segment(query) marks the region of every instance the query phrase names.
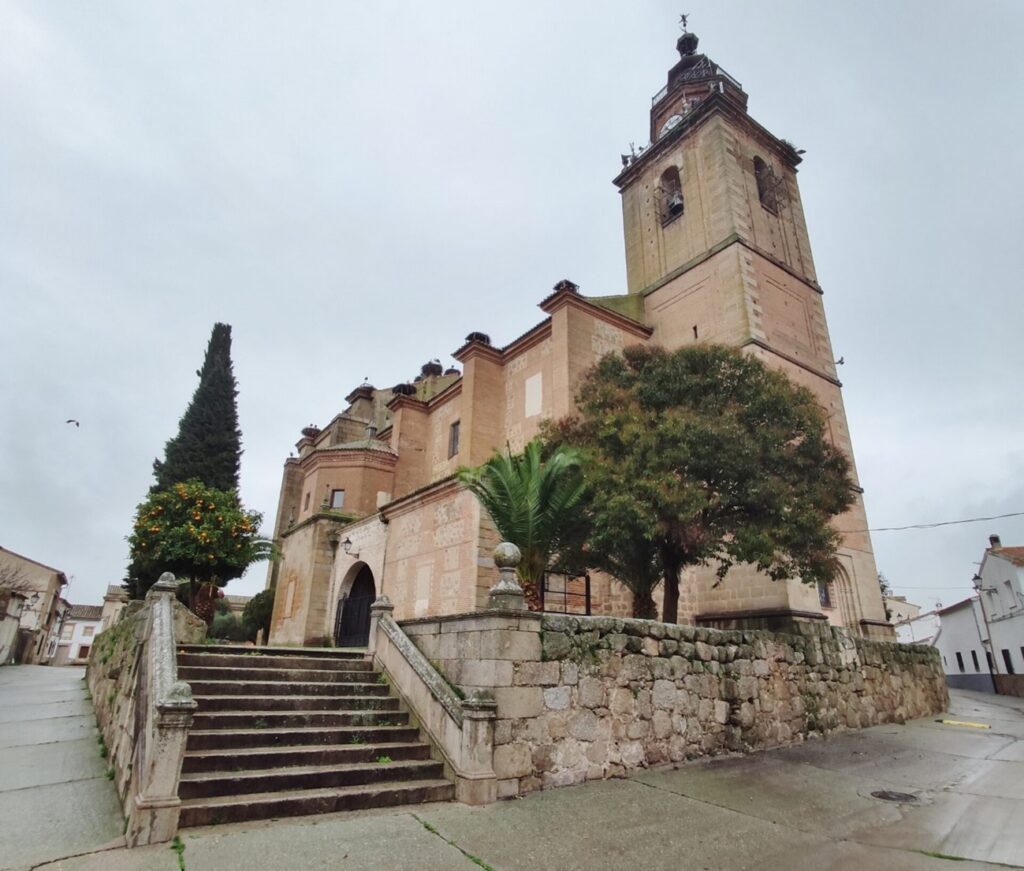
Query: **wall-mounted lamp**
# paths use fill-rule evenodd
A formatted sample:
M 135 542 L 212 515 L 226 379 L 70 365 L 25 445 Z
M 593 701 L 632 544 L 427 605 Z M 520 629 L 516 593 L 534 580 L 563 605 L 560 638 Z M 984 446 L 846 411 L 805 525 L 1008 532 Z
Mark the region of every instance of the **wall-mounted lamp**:
M 359 558 L 359 552 L 353 552 L 352 550 L 353 544 L 350 539 L 347 537 L 342 543 L 342 547 L 345 553 L 350 556 L 354 558 Z

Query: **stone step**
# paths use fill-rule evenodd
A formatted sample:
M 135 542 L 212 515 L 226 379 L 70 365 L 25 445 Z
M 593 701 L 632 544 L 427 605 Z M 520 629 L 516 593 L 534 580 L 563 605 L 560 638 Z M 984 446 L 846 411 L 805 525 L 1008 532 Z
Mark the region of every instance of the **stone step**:
M 443 763 L 432 760 L 408 760 L 396 761 L 387 756 L 389 762 L 374 761 L 333 766 L 317 766 L 238 772 L 203 772 L 183 775 L 179 783 L 178 795 L 183 800 L 227 796 L 241 796 L 255 792 L 264 793 L 298 790 L 338 788 L 368 784 L 379 784 L 387 782 L 440 779 L 443 774 Z
M 322 789 L 301 790 L 186 800 L 182 802 L 179 824 L 182 828 L 232 822 L 314 814 L 450 800 L 454 798 L 454 784 L 439 779 Z
M 354 726 L 271 728 L 223 728 L 202 730 L 194 727 L 189 733 L 187 743 L 187 752 L 223 749 L 230 750 L 265 748 L 330 746 L 334 747 L 345 745 L 357 746 L 390 742 L 417 742 L 420 736 L 418 728 L 403 724 L 404 725 L 386 726 L 376 725 Z
M 372 672 L 372 663 L 363 658 L 311 656 L 271 656 L 255 653 L 248 654 L 234 653 L 226 654 L 214 653 L 182 652 L 183 648 L 178 648 L 177 661 L 179 666 L 230 667 L 245 669 L 269 669 L 273 670 L 290 669 L 298 670 Z
M 327 682 L 248 681 L 226 680 L 189 680 L 194 696 L 251 695 L 263 694 L 272 696 L 295 695 L 307 696 L 320 695 L 336 697 L 358 696 L 386 696 L 390 694 L 390 686 L 385 683 Z
M 351 671 L 303 669 L 287 669 L 252 667 L 239 668 L 231 667 L 188 665 L 181 665 L 179 656 L 178 678 L 186 681 L 219 680 L 231 680 L 337 683 L 356 683 L 374 679 L 374 673 L 367 670 Z
M 384 724 L 403 725 L 408 722 L 408 714 L 397 710 L 349 710 L 325 712 L 285 712 L 268 710 L 234 711 L 217 711 L 205 712 L 200 709 L 194 716 L 193 728 L 197 730 L 207 730 L 228 729 L 235 730 L 299 728 L 318 726 L 368 726 Z
M 256 647 L 248 644 L 178 644 L 178 650 L 188 653 L 214 653 L 256 655 L 268 657 L 283 656 L 293 656 L 341 659 L 366 659 L 366 648 L 272 647 L 268 646 Z
M 366 710 L 389 711 L 398 711 L 400 707 L 399 699 L 389 696 L 358 696 L 354 695 L 336 696 L 315 695 L 311 696 L 286 695 L 282 696 L 256 695 L 252 696 L 234 695 L 193 695 L 198 707 L 197 713 L 213 712 L 280 711 L 312 712 L 317 711 L 359 711 Z
M 280 748 L 270 747 L 185 752 L 182 773 L 217 772 L 232 772 L 298 766 L 335 766 L 345 764 L 368 763 L 385 754 L 395 761 L 430 759 L 430 746 L 413 740 L 402 742 L 381 742 L 356 744 L 305 746 Z

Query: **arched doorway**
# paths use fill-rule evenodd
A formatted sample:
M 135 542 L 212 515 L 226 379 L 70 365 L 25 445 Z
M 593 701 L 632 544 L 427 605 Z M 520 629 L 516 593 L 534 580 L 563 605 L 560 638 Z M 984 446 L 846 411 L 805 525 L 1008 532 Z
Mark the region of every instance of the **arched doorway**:
M 362 564 L 355 578 L 348 590 L 339 600 L 337 606 L 334 637 L 335 645 L 339 647 L 366 647 L 369 639 L 370 607 L 376 597 L 374 578 L 369 566 Z

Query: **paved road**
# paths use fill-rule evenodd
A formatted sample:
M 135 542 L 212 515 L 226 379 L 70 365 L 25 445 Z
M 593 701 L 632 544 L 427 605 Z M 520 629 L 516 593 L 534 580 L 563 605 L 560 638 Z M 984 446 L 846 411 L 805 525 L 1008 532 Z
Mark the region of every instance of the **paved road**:
M 84 668 L 54 668 L 39 666 L 0 666 L 0 869 L 28 868 L 38 863 L 93 850 L 111 843 L 122 844 L 123 818 L 114 787 L 106 777 L 107 762 L 100 757 L 94 713 L 83 678 Z
M 689 871 L 913 871 L 1024 867 L 1024 700 L 955 691 L 949 717 L 989 725 L 988 729 L 941 724 L 931 719 L 849 733 L 780 750 L 645 772 L 635 778 L 551 791 L 479 809 L 450 804 L 184 831 L 184 861 L 187 871 L 251 871 L 255 869 L 475 869 L 685 869 Z M 84 778 L 66 778 L 58 787 L 89 783 L 98 806 L 110 799 L 107 780 L 97 776 L 95 742 L 81 694 L 49 684 L 29 698 L 34 711 L 30 735 L 41 735 L 31 746 L 54 746 Z M 67 826 L 83 844 L 82 810 L 90 803 L 55 794 L 44 816 L 39 792 L 34 813 L 22 813 L 13 830 L 7 823 L 8 804 L 0 807 L 5 862 L 12 832 L 29 841 L 51 840 L 53 832 Z M 177 871 L 177 856 L 165 845 L 131 850 L 109 849 L 37 866 L 52 871 Z M 0 800 L 49 788 L 40 784 L 7 790 L 7 760 L 26 778 L 29 766 L 3 755 L 4 788 Z M 11 718 L 9 669 L 0 670 L 0 712 Z M 880 790 L 909 794 L 915 800 L 899 804 L 872 796 Z M 92 835 L 95 846 L 104 843 L 117 808 Z M 77 728 L 89 733 L 86 739 L 66 739 Z M 60 734 L 56 744 L 44 744 L 45 734 Z M 24 700 L 27 692 L 16 680 L 13 690 Z M 44 708 L 55 716 L 39 725 Z

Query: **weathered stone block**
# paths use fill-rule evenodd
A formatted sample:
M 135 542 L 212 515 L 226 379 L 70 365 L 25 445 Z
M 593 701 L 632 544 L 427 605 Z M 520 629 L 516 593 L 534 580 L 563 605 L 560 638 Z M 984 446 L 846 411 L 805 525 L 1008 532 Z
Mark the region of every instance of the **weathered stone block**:
M 571 695 L 570 687 L 566 686 L 559 686 L 546 689 L 543 691 L 544 705 L 548 710 L 564 710 L 569 707 Z
M 497 745 L 511 742 L 512 728 L 512 720 L 504 719 L 502 720 L 496 720 L 494 724 L 494 744 Z
M 653 685 L 652 702 L 654 708 L 665 710 L 671 710 L 675 704 L 676 696 L 676 687 L 674 682 L 670 680 L 655 680 Z
M 560 663 L 561 669 L 561 683 L 567 685 L 574 685 L 578 683 L 579 667 L 576 663 L 569 661 L 563 661 Z
M 526 661 L 537 661 L 541 659 L 541 641 L 539 633 L 526 632 L 518 630 L 504 629 L 479 633 L 480 637 L 479 645 L 479 656 L 483 658 Z
M 519 782 L 518 778 L 497 780 L 497 799 L 516 798 L 519 794 Z
M 543 709 L 543 690 L 538 687 L 502 687 L 494 689 L 493 693 L 497 704 L 497 717 L 505 719 L 529 718 L 538 716 Z
M 568 733 L 574 738 L 585 741 L 594 741 L 598 736 L 598 719 L 594 712 L 586 709 L 581 709 L 568 720 Z
M 579 680 L 578 693 L 578 702 L 581 707 L 590 708 L 596 708 L 605 705 L 606 695 L 605 686 L 603 681 L 597 678 L 591 677 L 585 677 Z
M 532 773 L 533 763 L 532 755 L 529 745 L 522 743 L 506 744 L 495 748 L 493 756 L 493 768 L 498 779 L 516 778 L 525 776 Z
M 559 684 L 561 670 L 559 661 L 549 661 L 541 662 L 524 662 L 519 664 L 516 670 L 515 681 L 516 685 L 553 686 Z
M 460 662 L 458 670 L 458 677 L 453 679 L 462 686 L 483 687 L 511 686 L 513 676 L 513 662 L 509 660 L 479 659 L 468 659 Z
M 571 651 L 571 645 L 569 636 L 563 633 L 548 631 L 543 632 L 543 660 L 560 660 L 566 657 Z

